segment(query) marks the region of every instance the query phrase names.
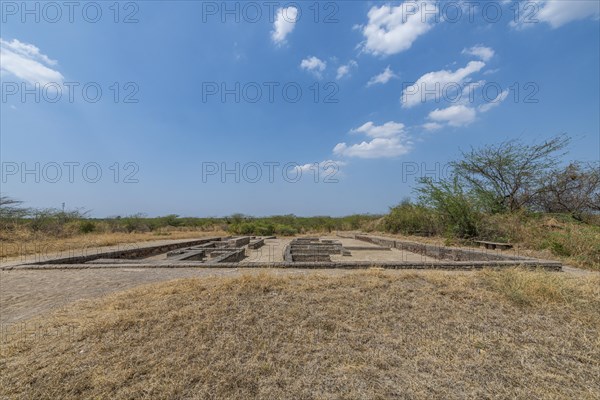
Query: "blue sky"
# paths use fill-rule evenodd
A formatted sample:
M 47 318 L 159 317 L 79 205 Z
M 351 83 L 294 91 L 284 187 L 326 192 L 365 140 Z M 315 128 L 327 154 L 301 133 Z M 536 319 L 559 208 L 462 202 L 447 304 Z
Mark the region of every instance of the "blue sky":
M 167 1 L 75 3 L 73 10 L 60 3 L 54 9 L 41 3 L 1 2 L 2 72 L 1 132 L 2 192 L 36 207 L 84 207 L 97 217 L 138 213 L 153 215 L 219 216 L 240 212 L 252 215 L 344 215 L 354 213 L 381 213 L 411 194 L 416 176 L 444 176 L 446 162 L 456 158 L 462 149 L 514 138 L 537 142 L 564 131 L 573 137 L 570 160 L 597 161 L 600 157 L 600 53 L 599 1 L 547 1 L 529 2 L 403 2 L 312 2 L 224 2 Z

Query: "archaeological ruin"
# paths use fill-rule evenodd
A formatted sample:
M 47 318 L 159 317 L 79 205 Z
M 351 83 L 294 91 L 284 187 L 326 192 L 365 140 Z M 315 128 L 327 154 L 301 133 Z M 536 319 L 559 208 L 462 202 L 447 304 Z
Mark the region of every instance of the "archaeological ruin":
M 445 247 L 359 233 L 339 233 L 335 236 L 309 237 L 260 237 L 256 236 L 212 237 L 194 240 L 177 241 L 169 244 L 151 246 L 140 244 L 109 251 L 91 250 L 68 254 L 38 255 L 0 266 L 3 270 L 19 269 L 124 268 L 292 268 L 314 269 L 321 268 L 340 268 L 351 269 L 375 267 L 393 269 L 431 269 L 464 270 L 520 266 L 539 267 L 554 271 L 561 270 L 562 266 L 560 262 L 537 259 L 523 256 L 514 249 Z

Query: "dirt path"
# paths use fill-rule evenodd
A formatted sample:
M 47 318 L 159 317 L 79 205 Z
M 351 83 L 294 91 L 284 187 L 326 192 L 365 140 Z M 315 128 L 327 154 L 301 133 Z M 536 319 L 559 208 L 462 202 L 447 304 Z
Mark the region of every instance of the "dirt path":
M 319 270 L 279 269 L 233 269 L 229 268 L 219 269 L 182 268 L 172 269 L 168 268 L 144 269 L 124 269 L 105 269 L 52 270 L 48 271 L 38 270 L 22 270 L 0 271 L 0 324 L 10 324 L 24 320 L 51 310 L 55 310 L 79 300 L 96 298 L 140 285 L 183 278 L 198 277 L 235 276 L 242 274 L 258 274 L 267 272 L 273 274 L 304 274 L 317 272 L 335 274 L 353 272 L 348 270 Z

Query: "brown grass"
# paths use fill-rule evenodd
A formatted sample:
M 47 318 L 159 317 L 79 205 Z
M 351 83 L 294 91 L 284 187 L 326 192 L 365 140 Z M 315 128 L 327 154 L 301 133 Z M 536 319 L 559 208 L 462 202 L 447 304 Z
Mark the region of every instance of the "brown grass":
M 515 270 L 467 274 L 439 272 L 387 272 L 376 270 L 335 275 L 314 273 L 295 276 L 256 275 L 233 278 L 188 279 L 144 286 L 99 300 L 83 302 L 32 322 L 22 334 L 4 335 L 0 368 L 1 398 L 111 398 L 253 398 L 346 399 L 350 398 L 465 399 L 497 398 L 502 399 L 598 399 L 600 395 L 600 283 L 599 277 L 575 278 L 560 274 Z
M 591 219 L 588 224 L 576 221 L 563 215 L 543 215 L 528 218 L 518 214 L 505 214 L 490 217 L 487 223 L 504 236 L 509 238 L 513 243 L 517 243 L 521 249 L 528 251 L 530 255 L 548 259 L 556 259 L 570 265 L 591 270 L 600 271 L 600 224 L 597 218 Z

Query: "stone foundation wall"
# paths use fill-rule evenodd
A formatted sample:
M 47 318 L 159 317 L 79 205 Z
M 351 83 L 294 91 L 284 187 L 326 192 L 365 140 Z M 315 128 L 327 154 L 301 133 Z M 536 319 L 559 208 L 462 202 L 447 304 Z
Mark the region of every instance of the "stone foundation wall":
M 242 247 L 250 243 L 250 237 L 247 236 L 245 237 L 234 238 L 227 241 L 229 247 L 237 248 Z
M 399 249 L 441 260 L 456 261 L 477 261 L 526 260 L 529 258 L 493 252 L 446 247 L 392 239 L 367 235 L 356 234 L 354 237 L 355 239 L 375 244 L 386 247 Z
M 213 241 L 220 241 L 221 237 L 212 237 L 214 238 L 209 238 L 157 246 L 141 247 L 131 249 L 108 252 L 101 252 L 79 256 L 69 257 L 51 260 L 41 261 L 31 263 L 32 265 L 45 264 L 75 264 L 88 262 L 99 258 L 120 259 L 138 259 L 153 256 L 179 249 L 204 244 Z
M 257 249 L 263 246 L 264 246 L 265 239 L 264 238 L 262 239 L 257 239 L 249 242 L 248 247 L 248 248 L 253 249 Z
M 131 264 L 117 263 L 97 264 L 93 263 L 83 264 L 24 265 L 1 268 L 5 270 L 22 269 L 27 270 L 92 269 L 121 268 L 211 268 L 291 268 L 314 269 L 363 269 L 376 267 L 386 269 L 423 269 L 446 270 L 474 270 L 486 268 L 510 268 L 517 267 L 540 268 L 552 271 L 561 271 L 562 265 L 558 262 L 540 260 L 506 261 L 463 261 L 455 262 L 447 261 L 425 262 L 298 262 L 280 262 L 274 263 L 254 262 L 241 265 L 231 260 L 225 260 L 217 263 L 212 260 L 208 263 L 202 262 L 163 262 L 150 264 L 146 263 L 132 262 Z
M 210 260 L 209 263 L 214 264 L 232 262 L 238 262 L 245 258 L 245 251 L 244 247 L 239 249 L 236 249 L 224 254 L 218 256 Z

